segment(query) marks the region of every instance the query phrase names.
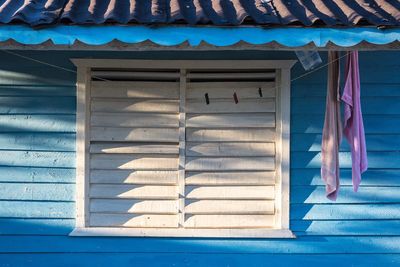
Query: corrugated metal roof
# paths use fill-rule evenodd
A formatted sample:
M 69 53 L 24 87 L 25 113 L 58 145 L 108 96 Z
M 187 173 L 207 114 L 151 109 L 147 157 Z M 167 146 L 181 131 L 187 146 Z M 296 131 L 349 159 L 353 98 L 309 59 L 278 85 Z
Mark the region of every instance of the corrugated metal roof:
M 372 25 L 381 26 L 400 26 L 400 0 L 394 0 L 0 0 L 0 23 L 6 24 L 13 23 L 26 23 L 30 25 L 53 24 L 98 24 L 111 23 L 126 24 L 130 23 L 149 24 L 192 24 L 234 25 L 247 24 L 267 25 L 338 26 Z

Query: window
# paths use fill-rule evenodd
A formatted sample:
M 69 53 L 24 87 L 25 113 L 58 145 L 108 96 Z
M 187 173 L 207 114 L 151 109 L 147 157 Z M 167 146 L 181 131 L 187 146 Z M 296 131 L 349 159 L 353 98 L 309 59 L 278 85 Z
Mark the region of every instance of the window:
M 226 237 L 294 237 L 289 229 L 289 165 L 290 71 L 293 61 L 173 61 L 76 59 L 72 61 L 78 66 L 77 89 L 77 209 L 76 228 L 70 235 L 173 236 Z

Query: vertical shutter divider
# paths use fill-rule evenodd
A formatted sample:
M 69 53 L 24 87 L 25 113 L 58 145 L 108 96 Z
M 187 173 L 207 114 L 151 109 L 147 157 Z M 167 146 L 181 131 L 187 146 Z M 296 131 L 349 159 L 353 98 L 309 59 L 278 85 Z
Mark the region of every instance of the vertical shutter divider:
M 178 177 L 179 199 L 179 228 L 184 228 L 185 214 L 185 169 L 186 133 L 186 113 L 185 109 L 186 105 L 186 70 L 181 68 L 180 73 L 180 90 L 179 113 L 179 166 Z

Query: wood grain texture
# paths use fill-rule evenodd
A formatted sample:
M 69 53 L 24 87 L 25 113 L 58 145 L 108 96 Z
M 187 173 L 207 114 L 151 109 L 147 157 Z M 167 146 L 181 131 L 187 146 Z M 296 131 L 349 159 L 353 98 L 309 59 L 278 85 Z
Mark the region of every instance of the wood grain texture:
M 261 87 L 264 97 L 275 97 L 275 90 L 273 81 L 269 83 L 255 82 L 245 82 L 247 83 L 239 82 L 202 82 L 200 83 L 188 83 L 187 96 L 188 99 L 203 99 L 205 93 L 209 93 L 211 98 L 221 99 L 232 98 L 233 90 L 243 99 L 250 98 L 260 98 L 258 90 Z
M 124 154 L 92 154 L 90 158 L 90 163 L 91 169 L 122 169 L 145 170 L 178 170 L 178 160 L 176 156 L 171 156 L 163 155 L 165 156 L 154 155 L 156 156 L 148 155 Z
M 90 212 L 99 213 L 120 213 L 159 214 L 178 214 L 178 202 L 175 200 L 140 200 L 128 199 L 130 200 L 122 199 L 115 200 L 105 199 L 92 199 L 90 202 Z
M 185 191 L 186 198 L 191 199 L 274 199 L 274 186 L 186 186 Z
M 3 218 L 66 218 L 75 219 L 75 203 L 70 201 L 66 202 L 62 201 L 52 202 L 44 201 L 22 200 L 8 200 L 6 201 L 0 201 L 0 217 Z
M 186 168 L 189 171 L 215 171 L 222 170 L 231 171 L 235 170 L 252 171 L 275 170 L 275 161 L 274 157 L 218 157 L 214 158 L 208 157 L 187 157 Z
M 91 183 L 108 184 L 177 184 L 178 171 L 168 171 L 152 170 L 144 171 L 122 170 L 92 170 L 90 179 Z
M 310 266 L 320 266 L 323 264 L 328 267 L 332 267 L 337 266 L 344 262 L 354 262 L 353 267 L 361 267 L 370 265 L 377 266 L 383 264 L 387 267 L 397 267 L 400 263 L 400 256 L 396 254 L 374 254 L 370 255 L 360 254 L 298 254 L 289 255 L 287 254 L 253 253 L 240 253 L 230 254 L 229 257 L 221 253 L 203 253 L 201 254 L 193 253 L 113 253 L 74 253 L 65 258 L 63 253 L 40 254 L 30 253 L 0 255 L 0 261 L 6 265 L 13 266 L 41 265 L 44 262 L 57 262 L 61 257 L 64 260 L 57 263 L 59 267 L 79 266 L 81 263 L 92 262 L 93 264 L 110 266 L 112 265 L 125 266 L 134 264 L 143 266 L 157 259 L 157 266 L 166 266 L 173 262 L 178 266 L 204 266 L 208 265 L 223 266 L 223 265 L 256 267 L 267 260 L 272 266 L 278 266 L 283 263 L 291 266 L 301 262 Z
M 274 216 L 272 215 L 187 215 L 185 222 L 185 227 L 190 228 L 261 228 L 272 227 Z
M 204 98 L 198 99 L 188 100 L 187 105 L 187 112 L 190 113 L 236 113 L 268 112 L 275 112 L 275 98 L 243 99 L 242 100 L 241 95 L 238 95 L 239 101 L 236 105 L 232 97 L 227 99 L 214 99 L 213 97 L 208 105 L 205 103 Z
M 178 196 L 177 186 L 167 185 L 160 186 L 152 185 L 107 185 L 93 184 L 90 188 L 90 198 L 123 198 L 146 199 L 176 199 Z
M 120 141 L 153 142 L 178 142 L 178 128 L 127 128 L 105 127 L 92 127 L 91 136 L 91 141 Z
M 137 228 L 156 227 L 177 227 L 178 223 L 178 215 L 170 215 L 148 214 L 143 215 L 125 214 L 104 214 L 90 213 L 90 225 L 94 227 L 133 227 Z
M 116 127 L 156 127 L 160 128 L 167 127 L 178 127 L 178 115 L 172 114 L 153 114 L 143 113 L 145 114 L 137 113 L 104 113 L 93 112 L 91 115 L 91 126 Z
M 275 171 L 261 171 L 255 172 L 253 171 L 232 172 L 203 172 L 186 172 L 186 184 L 189 185 L 275 185 Z
M 186 149 L 186 155 L 190 157 L 191 156 L 219 156 L 223 157 L 225 156 L 229 157 L 248 156 L 275 156 L 275 143 L 261 143 L 239 142 L 220 142 L 206 143 L 204 142 L 200 143 L 188 142 Z
M 179 99 L 179 84 L 171 82 L 92 82 L 92 97 L 104 97 L 111 98 L 109 97 L 120 98 L 148 98 L 161 99 L 165 98 L 174 99 Z
M 90 146 L 90 153 L 95 153 L 118 154 L 178 154 L 179 150 L 178 146 L 173 144 L 153 143 L 133 143 L 135 142 L 130 143 L 124 142 L 125 143 L 119 142 L 108 142 L 94 143 L 92 142 Z
M 69 184 L 41 183 L 0 183 L 0 200 L 29 200 L 52 201 L 73 201 L 75 193 L 75 184 Z
M 129 99 L 107 98 L 96 98 L 92 101 L 91 110 L 94 112 L 114 112 L 118 113 L 127 112 L 143 112 L 166 113 L 179 113 L 179 100 L 161 99 Z
M 185 208 L 186 214 L 274 214 L 275 209 L 274 205 L 274 201 L 252 200 L 197 200 L 195 201 L 187 201 Z
M 234 142 L 239 140 L 245 142 L 245 141 L 256 142 L 273 142 L 275 139 L 275 130 L 272 128 L 263 128 L 259 129 L 255 128 L 243 128 L 235 127 L 235 129 L 216 129 L 202 128 L 204 129 L 188 128 L 187 131 L 187 140 L 195 142 Z
M 192 114 L 187 116 L 187 120 L 186 121 L 187 127 L 202 128 L 236 128 L 247 127 L 251 128 L 268 127 L 275 127 L 275 115 L 270 113 L 257 113 L 249 115 L 250 114 L 244 114 L 218 114 L 194 115 Z

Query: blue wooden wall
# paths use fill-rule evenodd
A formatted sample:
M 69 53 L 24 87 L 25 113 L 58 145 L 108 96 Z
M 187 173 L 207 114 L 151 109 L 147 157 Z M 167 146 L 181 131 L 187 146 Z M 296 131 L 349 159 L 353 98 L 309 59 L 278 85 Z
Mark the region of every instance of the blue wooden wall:
M 337 203 L 333 203 L 324 198 L 324 187 L 319 176 L 320 148 L 325 96 L 326 68 L 294 82 L 292 87 L 291 150 L 291 227 L 299 238 L 292 240 L 272 240 L 155 238 L 67 237 L 74 225 L 75 157 L 75 74 L 0 52 L 0 266 L 225 266 L 400 266 L 400 52 L 364 52 L 360 54 L 362 89 L 362 98 L 370 166 L 370 170 L 365 175 L 358 194 L 352 192 L 350 174 L 350 158 L 348 146 L 344 144 L 341 152 L 343 184 Z M 18 52 L 25 55 L 71 69 L 75 68 L 68 60 L 73 57 L 185 59 L 284 59 L 295 58 L 292 52 L 264 52 L 238 51 L 221 53 L 157 52 L 128 53 L 51 52 Z M 297 63 L 291 76 L 296 77 L 304 72 Z

